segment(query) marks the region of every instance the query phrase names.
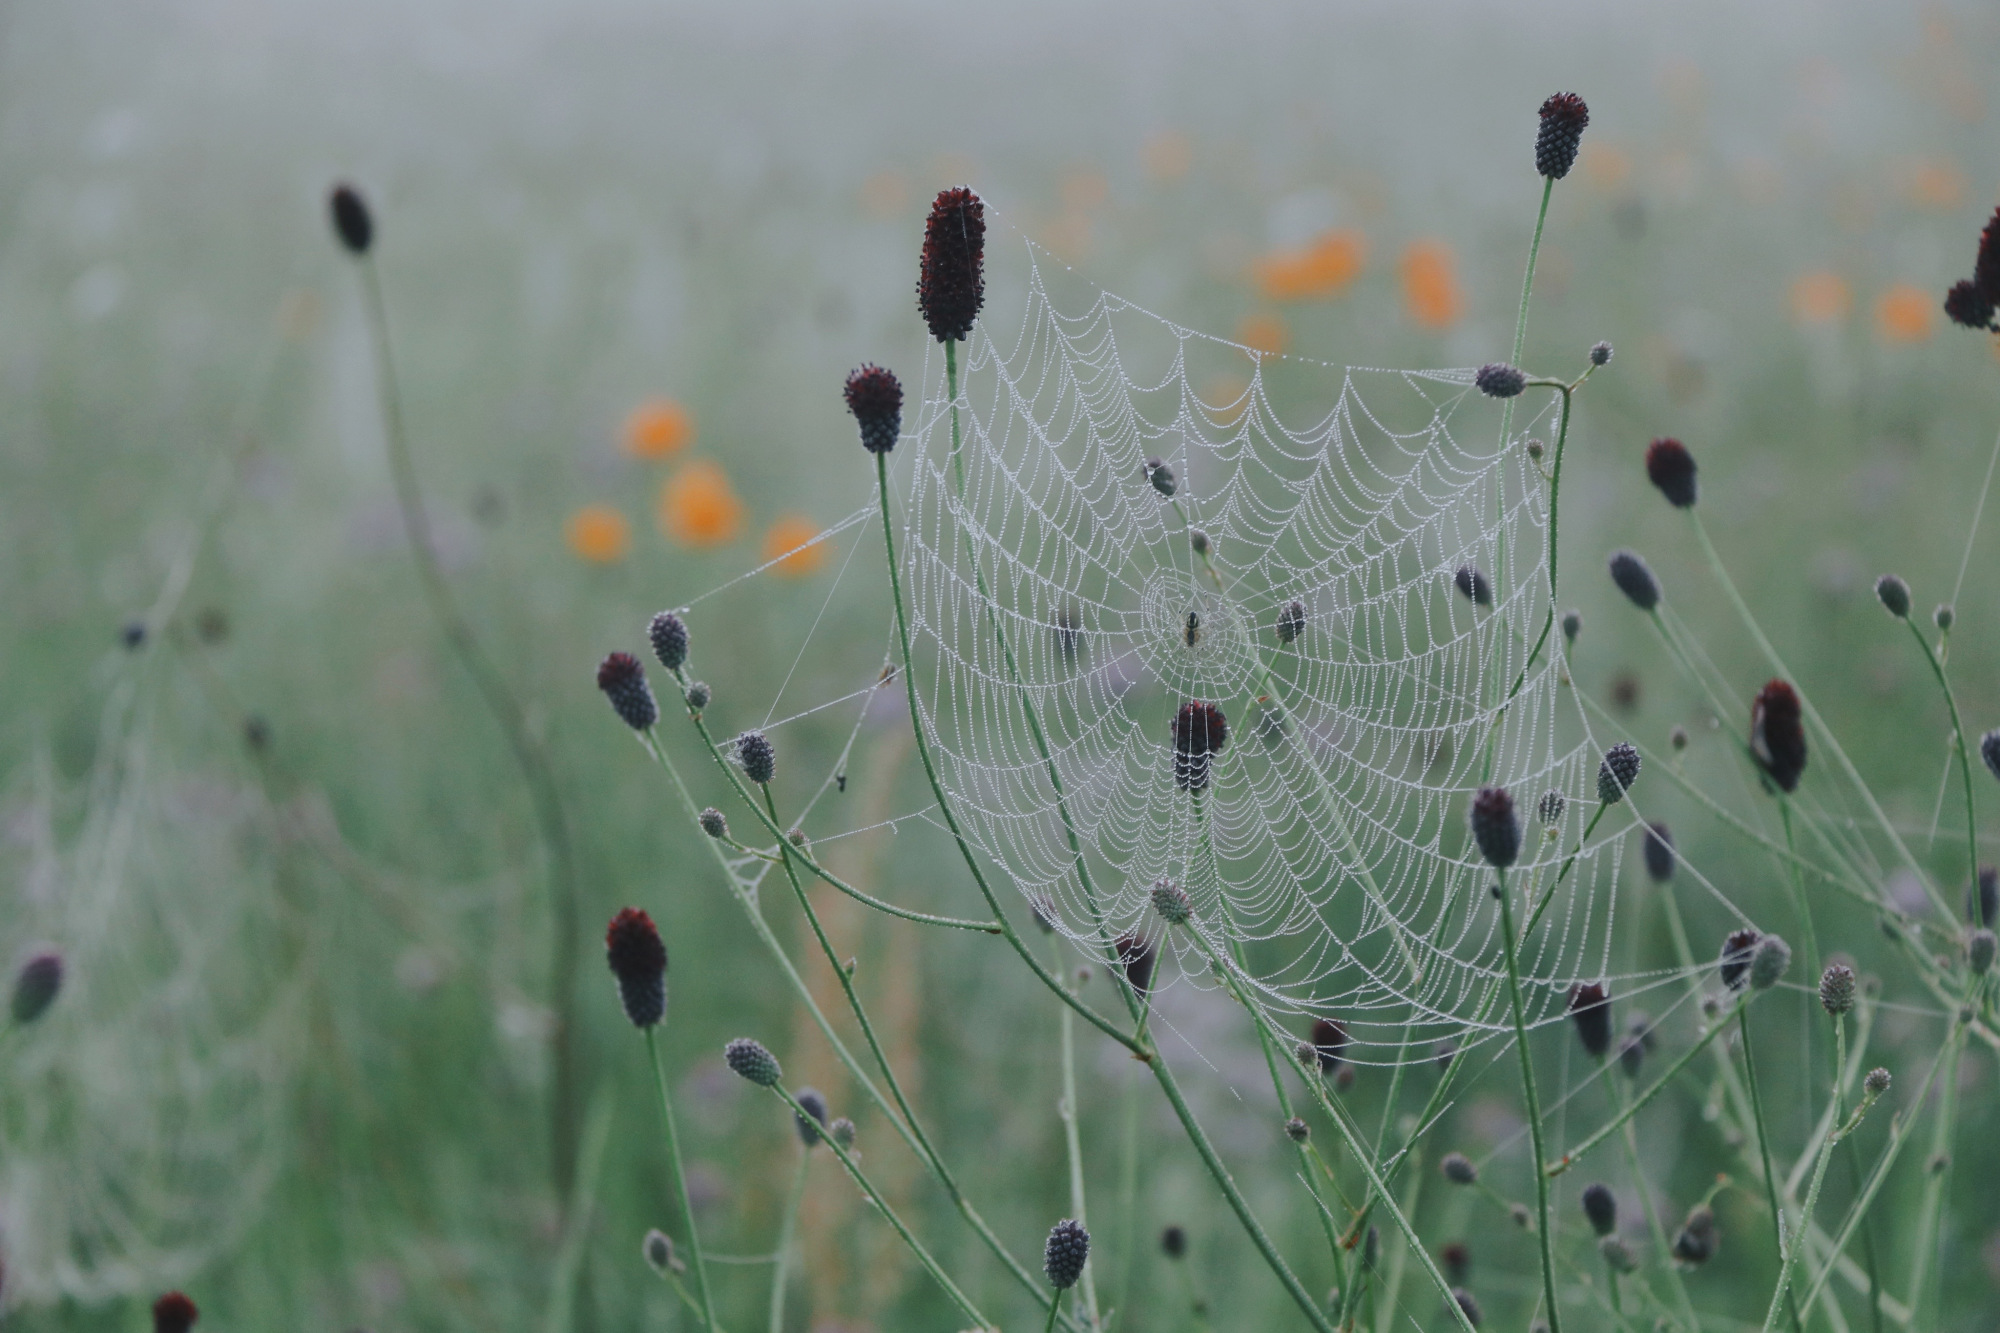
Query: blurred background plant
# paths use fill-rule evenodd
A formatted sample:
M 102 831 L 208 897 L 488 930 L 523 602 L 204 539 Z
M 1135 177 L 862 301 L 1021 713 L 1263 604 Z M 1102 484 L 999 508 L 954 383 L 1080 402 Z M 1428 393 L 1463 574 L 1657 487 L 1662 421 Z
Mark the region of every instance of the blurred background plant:
M 674 959 L 663 1047 L 726 1327 L 762 1317 L 769 1255 L 799 1166 L 792 1118 L 724 1070 L 723 1041 L 751 1030 L 856 1126 L 871 1181 L 1007 1327 L 1029 1316 L 949 1202 L 867 1109 L 750 932 L 692 826 L 593 696 L 591 669 L 651 616 L 776 560 L 703 622 L 719 737 L 850 693 L 881 664 L 888 614 L 869 524 L 805 545 L 870 498 L 836 386 L 861 359 L 918 367 L 926 337 L 910 296 L 925 204 L 938 186 L 974 181 L 999 217 L 1096 282 L 1190 326 L 1336 364 L 1469 366 L 1506 354 L 1537 182 L 1525 164 L 1532 108 L 1557 86 L 1590 96 L 1593 126 L 1551 213 L 1524 365 L 1569 367 L 1599 337 L 1620 359 L 1577 400 L 1562 536 L 1584 622 L 1575 683 L 1649 748 L 1685 729 L 1691 773 L 1734 801 L 1725 749 L 1744 717 L 1716 715 L 1597 571 L 1612 546 L 1642 549 L 1743 705 L 1770 672 L 1638 464 L 1647 440 L 1674 434 L 1701 456 L 1706 521 L 1760 619 L 1940 884 L 1970 879 L 1954 826 L 1949 721 L 1924 663 L 1874 601 L 1873 576 L 1895 569 L 1923 608 L 1950 599 L 1999 416 L 1995 340 L 1948 327 L 1939 310 L 2000 190 L 1989 73 L 2000 59 L 2000 18 L 1980 5 L 1671 5 L 1643 15 L 1580 5 L 1187 9 L 738 6 L 696 13 L 604 0 L 561 7 L 85 3 L 7 13 L 0 137 L 1 579 L 0 882 L 11 958 L 54 944 L 68 961 L 59 999 L 0 1047 L 0 1299 L 20 1329 L 138 1326 L 160 1290 L 187 1285 L 215 1327 L 438 1328 L 694 1325 L 640 1255 L 648 1228 L 678 1228 L 644 1067 L 596 959 L 595 927 L 628 901 L 654 914 Z M 1028 1260 L 1069 1204 L 1053 1004 L 988 940 L 887 919 L 836 896 L 822 910 L 908 1091 L 994 1230 Z M 507 749 L 426 613 L 395 511 L 360 293 L 324 233 L 323 190 L 340 177 L 369 190 L 404 399 L 444 572 L 549 755 L 574 826 L 581 881 L 577 1057 L 583 1177 L 569 1200 L 553 1189 L 545 1128 L 553 1059 L 544 850 Z M 1101 1303 L 1148 1327 L 1286 1327 L 1296 1318 L 1124 1052 L 1080 1032 L 1077 1107 Z M 1914 1271 L 1936 1285 L 1918 1327 L 1984 1329 L 2000 1296 L 2000 1204 L 1971 1184 L 1996 1169 L 1994 1051 L 1967 1045 L 1936 1256 L 1918 1271 L 1930 1162 L 1909 1153 L 1872 1212 L 1872 1244 L 1901 1301 Z M 1647 1112 L 1644 1162 L 1676 1215 L 1707 1202 L 1723 1241 L 1686 1282 L 1717 1328 L 1757 1325 L 1771 1290 L 1770 1216 L 1716 1124 L 1717 1086 L 1704 1071 Z M 959 1315 L 820 1152 L 804 1171 L 789 1328 L 951 1327 Z M 1216 1068 L 1186 1070 L 1190 1096 L 1275 1234 L 1311 1237 L 1249 1025 L 1205 1002 L 1172 1014 Z M 786 727 L 791 776 L 840 772 L 841 827 L 865 829 L 923 803 L 906 717 L 887 705 L 855 731 L 831 712 Z M 1482 1193 L 1428 1186 L 1414 1204 L 1438 1262 L 1499 1321 L 1532 1307 L 1534 1242 Z M 1882 979 L 1874 1046 L 1913 1092 L 1947 1024 L 1870 911 L 1829 903 L 1818 943 Z M 926 911 L 972 915 L 977 899 L 931 829 L 831 842 L 824 863 Z M 1426 1143 L 1481 1158 L 1500 1203 L 1528 1198 L 1516 1088 L 1503 1064 L 1473 1081 Z M 1988 513 L 1951 634 L 1951 675 L 1969 729 L 2000 724 Z M 1681 854 L 1777 920 L 1792 890 L 1690 799 L 1651 792 Z M 1790 1160 L 1822 1107 L 1816 1091 L 1783 1072 L 1770 1116 Z M 823 1009 L 842 997 L 796 918 L 771 914 Z M 1690 898 L 1697 949 L 1734 922 Z M 1801 1029 L 1824 1020 L 1804 993 L 1768 1005 Z M 1361 1068 L 1350 1095 L 1373 1115 L 1387 1079 Z M 1217 369 L 1202 397 L 1229 403 L 1250 383 Z M 1892 869 L 1881 887 L 1916 912 L 1922 886 Z M 1412 1321 L 1445 1327 L 1431 1295 L 1409 1285 Z

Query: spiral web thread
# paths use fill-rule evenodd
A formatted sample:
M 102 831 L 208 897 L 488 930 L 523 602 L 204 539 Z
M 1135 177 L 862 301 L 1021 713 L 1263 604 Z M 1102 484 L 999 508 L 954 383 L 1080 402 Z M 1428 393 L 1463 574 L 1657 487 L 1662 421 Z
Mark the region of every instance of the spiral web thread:
M 1185 888 L 1210 945 L 1239 959 L 1271 1014 L 1336 1017 L 1360 1062 L 1426 1058 L 1434 1040 L 1474 1041 L 1507 1025 L 1494 876 L 1466 835 L 1466 804 L 1479 785 L 1504 784 L 1519 804 L 1525 847 L 1509 886 L 1537 904 L 1575 857 L 1521 952 L 1533 1020 L 1559 1020 L 1571 984 L 1611 977 L 1616 874 L 1631 815 L 1612 811 L 1579 853 L 1579 836 L 1598 806 L 1599 745 L 1565 679 L 1559 630 L 1530 658 L 1549 613 L 1546 484 L 1523 445 L 1528 432 L 1555 425 L 1549 408 L 1498 445 L 1500 408 L 1471 389 L 1471 372 L 1342 369 L 1266 355 L 1185 329 L 1104 291 L 1054 292 L 1068 277 L 1025 242 L 1019 324 L 987 315 L 961 349 L 957 448 L 942 355 L 931 356 L 907 454 L 901 552 L 921 711 L 968 838 L 1065 932 L 1096 949 L 1130 931 L 1164 943 L 1182 977 L 1209 984 L 1207 957 L 1153 912 L 1148 891 L 1163 878 Z M 1198 794 L 1170 734 L 1174 711 L 1192 699 L 1219 705 L 1230 731 Z M 1195 389 L 1204 371 L 1233 363 L 1244 379 L 1220 401 Z M 1281 419 L 1268 387 L 1281 374 L 1285 400 L 1314 402 L 1309 420 Z M 1475 605 L 1453 578 L 1467 564 L 1484 574 L 1491 604 Z M 1284 644 L 1275 625 L 1288 602 L 1304 606 L 1304 630 Z M 1172 499 L 1151 484 L 1146 459 L 1162 459 L 1178 478 Z M 1564 811 L 1545 827 L 1536 811 L 1545 792 L 1562 792 Z M 1613 977 L 1623 995 L 1667 978 Z M 1086 892 L 1068 832 L 1073 825 L 1093 892 Z

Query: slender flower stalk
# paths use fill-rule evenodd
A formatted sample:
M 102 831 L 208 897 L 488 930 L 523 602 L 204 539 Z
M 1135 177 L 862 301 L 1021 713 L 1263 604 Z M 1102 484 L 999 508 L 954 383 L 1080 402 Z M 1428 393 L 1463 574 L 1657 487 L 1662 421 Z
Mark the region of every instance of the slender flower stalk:
M 1811 1182 L 1801 1212 L 1801 1220 L 1789 1246 L 1781 1256 L 1780 1274 L 1763 1325 L 1763 1333 L 1769 1333 L 1775 1324 L 1811 1224 L 1827 1168 L 1835 1149 L 1859 1124 L 1874 1100 L 1873 1095 L 1867 1096 L 1846 1121 L 1839 1120 L 1840 1086 L 1839 1072 L 1845 1065 L 1845 1038 L 1843 1017 L 1835 1016 L 1836 1074 L 1830 1102 L 1836 1122 L 1829 1125 L 1817 1154 Z M 1911 1310 L 1917 1308 L 1913 1300 Z
M 1763 1108 L 1761 1090 L 1754 1060 L 1753 1048 L 1746 1011 L 1739 1007 L 1737 1017 L 1745 1068 L 1766 1193 L 1777 1247 L 1782 1263 L 1785 1250 L 1784 1222 L 1778 1196 L 1778 1185 L 1770 1154 L 1768 1124 Z M 1799 1303 L 1794 1298 L 1790 1304 L 1791 1319 L 1795 1330 L 1803 1330 Z
M 1865 1183 L 1851 1204 L 1839 1230 L 1833 1235 L 1828 1254 L 1799 1304 L 1803 1308 L 1810 1308 L 1841 1259 L 1853 1233 L 1867 1215 L 1917 1122 L 1917 1115 L 1892 1117 L 1888 1137 Z M 1957 1055 L 1961 1053 L 1970 1020 L 1962 1015 L 1957 1018 L 1910 1104 L 1920 1107 L 1927 1098 L 1931 1088 L 1949 1062 L 1955 1072 Z M 1901 1322 L 1908 1322 L 1909 1311 L 1903 1310 Z
M 576 867 L 567 818 L 551 765 L 528 725 L 525 711 L 483 647 L 439 566 L 430 520 L 414 464 L 392 352 L 386 305 L 372 248 L 373 226 L 365 204 L 353 190 L 341 186 L 332 196 L 335 228 L 356 263 L 375 361 L 377 394 L 400 517 L 431 613 L 505 737 L 526 785 L 549 861 L 551 988 L 555 1021 L 553 1040 L 554 1074 L 550 1089 L 551 1162 L 557 1199 L 567 1200 L 573 1193 L 580 1108 L 575 996 L 578 946 Z
M 1804 715 L 1850 781 L 1883 834 L 1907 867 L 1914 873 L 1940 916 L 1948 920 L 1954 915 L 1934 881 L 1903 840 L 1895 826 L 1812 703 L 1809 695 L 1800 688 L 1796 693 Z M 1790 672 L 1743 599 L 1707 533 L 1697 508 L 1685 510 L 1709 567 L 1759 649 L 1779 676 L 1796 684 L 1797 677 Z
M 1143 1060 L 1149 1067 L 1202 1160 L 1264 1260 L 1317 1330 L 1334 1333 L 1319 1305 L 1291 1271 L 1250 1208 L 1183 1097 L 1167 1064 L 1151 1047 L 1112 1028 L 1068 992 L 1034 956 L 1007 919 L 959 825 L 953 804 L 942 786 L 922 723 L 922 711 L 915 689 L 912 652 L 890 513 L 886 454 L 876 454 L 876 465 L 888 568 L 902 659 L 902 669 L 919 757 L 942 816 L 962 858 L 1009 943 L 1052 992 Z M 1129 985 L 1122 987 L 1136 1015 L 1141 1008 Z
M 937 1178 L 968 1225 L 1022 1287 L 1039 1300 L 1047 1299 L 1040 1283 L 1006 1246 L 968 1199 L 923 1132 L 921 1122 L 906 1123 L 896 1109 L 902 1097 L 891 1103 L 834 1028 L 767 922 L 756 901 L 738 880 L 719 840 L 704 839 L 734 897 L 761 942 L 851 1078 L 928 1170 Z M 687 818 L 698 821 L 700 811 L 679 772 L 650 731 L 638 737 L 654 760 L 667 774 Z M 894 1083 L 893 1072 L 884 1070 L 884 1078 Z M 1084 1333 L 1077 1325 L 1069 1324 L 1074 1333 Z
M 1510 1001 L 1534 1162 L 1538 1165 L 1546 1160 L 1541 1123 L 1540 1103 L 1529 1045 L 1520 985 L 1513 917 L 1506 887 L 1506 867 L 1495 866 L 1498 882 L 1495 890 L 1500 902 L 1503 949 L 1506 961 Z M 1548 1172 L 1537 1168 L 1535 1172 L 1538 1223 L 1537 1236 L 1542 1271 L 1544 1296 L 1551 1333 L 1561 1333 L 1561 1320 L 1554 1275 Z
M 1904 616 L 1904 621 L 1930 667 L 1947 704 L 1952 723 L 1954 743 L 1964 789 L 1969 873 L 1976 876 L 1979 861 L 1973 781 L 1970 764 L 1970 751 L 1955 694 L 1948 680 L 1942 655 L 1927 641 L 1918 625 Z
M 1927 1305 L 1934 1305 L 1932 1272 L 1937 1259 L 1938 1237 L 1949 1183 L 1958 1100 L 1959 1069 L 1963 1053 L 1963 1041 L 1949 1041 L 1947 1047 L 1939 1099 L 1935 1114 L 1923 1197 L 1913 1244 L 1913 1260 L 1909 1291 L 1904 1301 L 1915 1322 Z M 1975 980 L 1966 1008 L 1976 1009 L 1981 983 Z
M 801 1152 L 784 1208 L 775 1250 L 769 1302 L 768 1333 L 784 1333 L 784 1325 L 790 1253 L 795 1242 L 796 1228 L 806 1186 L 811 1157 L 810 1148 L 804 1148 Z
M 700 1236 L 687 1185 L 686 1174 L 669 1087 L 657 1042 L 658 1027 L 647 1027 L 645 1037 L 649 1059 L 652 1065 L 667 1143 L 669 1160 L 673 1171 L 678 1198 L 686 1227 L 704 1324 L 715 1333 L 722 1333 L 716 1321 Z
M 1066 1005 L 1059 1010 L 1061 1075 L 1062 1088 L 1059 1115 L 1063 1125 L 1071 1214 L 1080 1225 L 1088 1226 L 1080 1134 L 1080 1119 L 1075 1072 L 1075 1031 L 1074 1012 Z M 1083 1300 L 1090 1329 L 1102 1328 L 1093 1269 L 1086 1267 L 1082 1276 Z M 1053 1328 L 1059 1294 L 1051 1304 L 1050 1323 Z
M 1613 1119 L 1601 1126 L 1559 1159 L 1544 1166 L 1543 1173 L 1550 1177 L 1561 1175 L 1576 1165 L 1596 1146 L 1627 1123 L 1657 1095 L 1676 1080 L 1684 1070 L 1728 1025 L 1726 1019 L 1713 1024 L 1639 1096 L 1630 1100 Z M 1746 989 L 1736 999 L 1737 1016 L 1748 1006 L 1759 992 Z
M 824 1141 L 867 1200 L 893 1228 L 919 1262 L 950 1298 L 972 1321 L 974 1329 L 989 1330 L 997 1327 L 980 1312 L 929 1251 L 914 1235 L 886 1199 L 859 1168 L 850 1152 L 829 1135 Z M 782 1084 L 770 1084 L 771 1093 L 796 1115 L 804 1117 L 810 1114 Z
M 1189 931 L 1190 938 L 1201 948 L 1213 970 L 1262 1032 L 1277 1048 L 1286 1050 L 1286 1058 L 1337 1131 L 1366 1177 L 1373 1196 L 1385 1204 L 1412 1251 L 1419 1255 L 1429 1276 L 1466 1333 L 1472 1333 L 1473 1327 L 1453 1300 L 1451 1287 L 1410 1223 L 1407 1210 L 1394 1204 L 1362 1136 L 1343 1106 L 1330 1097 L 1316 1058 L 1309 1063 L 1297 1050 L 1284 1047 L 1271 1027 L 1268 1016 L 1242 991 L 1241 974 L 1201 931 Z M 1311 1311 L 1315 1328 L 1328 1327 L 1316 1308 Z M 1197 1140 L 1197 1148 L 1211 1154 L 1205 1134 Z M 1217 1162 L 1213 1170 L 1226 1177 L 1226 1170 Z M 1178 1100 L 1177 1090 L 1169 1098 Z

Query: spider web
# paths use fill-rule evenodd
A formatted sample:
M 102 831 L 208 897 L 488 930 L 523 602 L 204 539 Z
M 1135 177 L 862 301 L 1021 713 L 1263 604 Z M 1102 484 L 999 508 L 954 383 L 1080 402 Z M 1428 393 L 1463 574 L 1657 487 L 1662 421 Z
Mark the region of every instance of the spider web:
M 1243 968 L 1273 1012 L 1337 1016 L 1363 1061 L 1427 1057 L 1430 1040 L 1475 1037 L 1504 1017 L 1505 976 L 1493 877 L 1466 835 L 1466 804 L 1480 785 L 1502 784 L 1516 795 L 1526 842 L 1510 882 L 1541 910 L 1520 954 L 1536 1019 L 1559 1017 L 1570 984 L 1608 975 L 1622 818 L 1584 847 L 1601 750 L 1565 678 L 1562 634 L 1550 631 L 1546 481 L 1524 445 L 1550 409 L 1500 441 L 1500 407 L 1473 390 L 1471 371 L 1379 371 L 1281 358 L 1203 335 L 1073 279 L 1022 240 L 1017 319 L 983 319 L 962 348 L 956 413 L 941 354 L 931 356 L 907 457 L 901 554 L 921 711 L 969 839 L 1066 933 L 1097 948 L 1130 931 L 1166 945 L 1183 977 L 1208 984 L 1207 954 L 1163 928 L 1148 894 L 1163 879 L 1191 895 L 1194 927 Z M 1224 710 L 1229 739 L 1193 792 L 1170 732 L 1176 709 L 1198 699 Z M 1464 565 L 1480 570 L 1491 597 L 1478 605 L 1454 584 Z M 1303 608 L 1303 628 L 1287 643 L 1276 627 L 1288 603 Z M 1171 497 L 1154 487 L 1148 459 L 1164 461 L 1177 480 Z M 1544 792 L 1561 792 L 1563 811 L 1545 825 L 1535 812 Z
M 1604 743 L 1568 677 L 1565 636 L 1554 624 L 1548 557 L 1550 482 L 1527 442 L 1555 434 L 1555 396 L 1530 390 L 1502 438 L 1503 406 L 1475 389 L 1473 369 L 1390 370 L 1280 356 L 1199 332 L 1086 282 L 999 217 L 989 201 L 988 303 L 949 375 L 941 346 L 929 343 L 889 476 L 920 721 L 966 840 L 1046 920 L 1100 960 L 1139 940 L 1162 951 L 1153 986 L 1218 984 L 1210 954 L 1221 955 L 1273 1021 L 1328 1016 L 1347 1031 L 1346 1060 L 1391 1066 L 1513 1035 L 1494 872 L 1471 843 L 1466 811 L 1478 787 L 1506 786 L 1523 825 L 1522 855 L 1508 874 L 1528 1023 L 1562 1022 L 1572 985 L 1603 981 L 1618 1001 L 1686 981 L 1685 969 L 1615 972 L 1616 889 L 1626 841 L 1645 816 L 1639 790 L 1605 811 L 1597 788 Z M 819 843 L 918 821 L 945 830 L 934 805 L 854 828 L 823 828 L 865 722 L 893 673 L 872 668 L 851 692 L 784 711 L 789 675 L 761 725 L 772 733 L 830 710 L 854 708 L 853 731 L 796 821 Z M 1193 785 L 1171 734 L 1176 711 L 1196 700 L 1222 709 L 1229 737 Z M 860 527 L 797 654 L 805 661 L 883 501 L 874 494 L 813 544 Z M 1200 941 L 1164 927 L 1150 893 L 1163 880 L 1187 891 Z M 1693 864 L 1678 865 L 1733 917 L 1750 918 Z M 775 560 L 696 596 L 684 612 L 765 573 Z M 1153 485 L 1153 459 L 1174 473 L 1171 496 Z M 1296 603 L 1300 632 L 1281 639 L 1277 621 Z M 1458 586 L 1468 565 L 1484 585 L 1479 602 Z M 899 662 L 890 618 L 885 661 Z

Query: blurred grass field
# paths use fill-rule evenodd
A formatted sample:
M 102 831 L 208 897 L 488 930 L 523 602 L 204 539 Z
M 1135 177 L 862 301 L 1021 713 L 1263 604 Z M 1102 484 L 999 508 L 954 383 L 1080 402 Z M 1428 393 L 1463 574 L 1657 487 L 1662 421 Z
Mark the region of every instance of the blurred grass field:
M 139 1328 L 153 1294 L 185 1285 L 213 1328 L 526 1329 L 694 1326 L 640 1259 L 640 1236 L 672 1220 L 642 1055 L 598 964 L 597 925 L 628 901 L 654 913 L 673 953 L 668 1041 L 708 1244 L 726 1256 L 765 1254 L 796 1153 L 786 1121 L 721 1069 L 723 1041 L 753 1031 L 846 1114 L 898 1204 L 1014 1325 L 1027 1310 L 901 1147 L 870 1127 L 658 778 L 591 686 L 600 655 L 641 645 L 646 616 L 708 592 L 867 504 L 872 488 L 837 389 L 856 363 L 923 364 L 912 291 L 925 204 L 941 185 L 974 183 L 997 217 L 1091 280 L 1189 326 L 1332 364 L 1457 367 L 1505 357 L 1534 206 L 1533 108 L 1559 86 L 1591 99 L 1585 154 L 1551 209 L 1525 365 L 1570 374 L 1600 337 L 1618 356 L 1578 400 L 1562 535 L 1584 621 L 1576 680 L 1649 747 L 1683 723 L 1720 801 L 1748 801 L 1702 706 L 1600 573 L 1611 547 L 1643 550 L 1745 701 L 1768 673 L 1637 464 L 1648 438 L 1676 434 L 1701 456 L 1706 521 L 1765 625 L 1943 884 L 1966 879 L 1946 777 L 1948 721 L 1922 662 L 1870 595 L 1879 571 L 1907 576 L 1923 609 L 1951 595 L 1999 418 L 2000 343 L 1946 325 L 1937 307 L 2000 195 L 2000 15 L 1976 5 L 1667 5 L 1643 16 L 1594 6 L 1266 6 L 1253 10 L 746 6 L 700 13 L 605 0 L 566 6 L 109 5 L 92 0 L 0 18 L 0 588 L 0 945 L 56 941 L 75 963 L 59 1008 L 0 1049 L 0 1298 L 15 1329 Z M 1066 1204 L 1050 1006 L 988 941 L 886 922 L 836 900 L 827 916 L 968 1193 L 1025 1256 Z M 323 191 L 339 177 L 368 189 L 412 438 L 450 579 L 552 756 L 581 852 L 581 1099 L 609 1127 L 586 1233 L 566 1251 L 547 1158 L 547 914 L 540 847 L 517 771 L 422 605 L 390 491 L 359 289 L 324 228 Z M 1193 1327 L 1152 1236 L 1181 1222 L 1218 1328 L 1291 1327 L 1294 1317 L 1122 1053 L 1085 1046 L 1081 1115 L 1103 1286 L 1144 1330 Z M 888 615 L 879 547 L 866 523 L 704 603 L 699 629 L 719 735 L 850 693 L 880 669 Z M 950 1328 L 953 1314 L 825 1160 L 812 1168 L 794 1329 Z M 1987 1329 L 2000 1302 L 1994 1054 L 1968 1053 L 1934 1328 Z M 1274 1231 L 1312 1228 L 1275 1135 L 1248 1025 L 1192 1000 L 1177 1016 L 1221 1066 L 1189 1081 Z M 1969 729 L 2000 726 L 1999 515 L 1986 514 L 1958 603 L 1950 666 Z M 930 911 L 967 911 L 971 890 L 930 831 L 843 839 L 829 861 Z M 1430 1189 L 1425 1234 L 1470 1239 L 1475 1291 L 1504 1313 L 1533 1297 L 1533 1243 L 1471 1199 Z M 836 822 L 857 828 L 923 804 L 902 712 L 863 725 Z M 1768 1294 L 1766 1221 L 1724 1195 L 1725 1250 L 1692 1281 L 1716 1328 L 1755 1327 Z M 1656 798 L 1690 858 L 1777 918 L 1789 899 L 1774 867 L 1667 793 Z M 1725 1156 L 1694 1095 L 1646 1122 L 1655 1184 L 1692 1203 Z M 1929 1007 L 1866 912 L 1833 902 L 1818 937 L 1884 977 L 1884 999 Z M 1430 1155 L 1518 1128 L 1504 1065 L 1473 1086 Z M 847 741 L 850 711 L 786 728 L 793 807 Z M 1884 1267 L 1904 1272 L 1922 1174 L 1907 1162 L 1874 1216 Z M 1941 1025 L 1887 1005 L 1876 1041 L 1915 1073 Z M 721 1265 L 731 1327 L 762 1318 L 763 1270 Z M 1818 1103 L 1780 1082 L 1777 1131 L 1802 1142 Z M 126 647 L 192 550 L 173 618 Z M 1272 392 L 1310 394 L 1312 371 L 1279 368 Z M 1354 1095 L 1368 1124 L 1383 1093 L 1364 1070 Z M 700 800 L 722 793 L 683 745 Z M 1725 918 L 1687 903 L 1699 939 Z

